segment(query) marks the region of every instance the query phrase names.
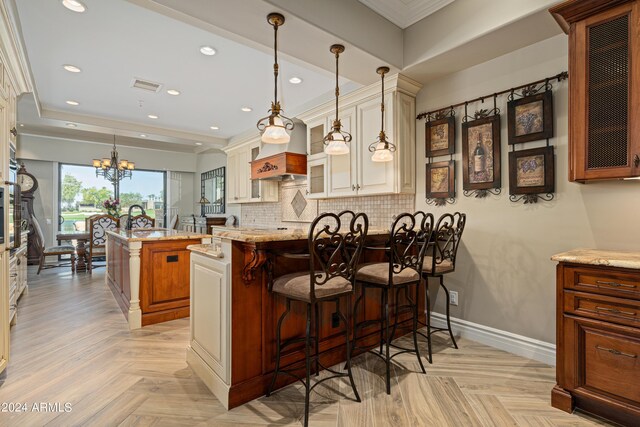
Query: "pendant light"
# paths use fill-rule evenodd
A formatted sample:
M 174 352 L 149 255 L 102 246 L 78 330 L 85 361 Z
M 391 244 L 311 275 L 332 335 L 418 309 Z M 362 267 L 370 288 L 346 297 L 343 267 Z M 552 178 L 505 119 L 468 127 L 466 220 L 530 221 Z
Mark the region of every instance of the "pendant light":
M 384 101 L 384 80 L 385 74 L 391 70 L 387 67 L 380 67 L 376 70 L 381 76 L 382 99 L 381 104 L 381 130 L 379 134 L 378 139 L 369 145 L 369 151 L 373 153 L 371 160 L 374 162 L 387 162 L 393 160 L 393 154 L 396 150 L 396 146 L 392 143 L 388 141 L 384 129 L 384 110 L 385 106 Z
M 278 27 L 283 25 L 285 21 L 284 16 L 278 13 L 271 13 L 266 17 L 269 24 L 273 26 L 274 30 L 274 100 L 271 104 L 270 115 L 259 120 L 257 124 L 257 128 L 262 134 L 261 139 L 263 143 L 272 144 L 287 144 L 290 140 L 289 132 L 294 129 L 294 124 L 291 119 L 281 114 L 281 107 L 277 97 L 278 77 L 279 67 L 277 59 L 277 35 Z
M 342 125 L 339 117 L 338 102 L 339 94 L 338 73 L 339 55 L 344 52 L 345 48 L 343 45 L 335 44 L 330 47 L 330 51 L 335 54 L 336 62 L 336 77 L 335 98 L 336 96 L 335 119 L 332 128 L 322 141 L 325 143 L 324 152 L 329 155 L 340 155 L 349 153 L 349 147 L 348 143 L 352 140 L 352 136 L 348 132 L 341 130 Z

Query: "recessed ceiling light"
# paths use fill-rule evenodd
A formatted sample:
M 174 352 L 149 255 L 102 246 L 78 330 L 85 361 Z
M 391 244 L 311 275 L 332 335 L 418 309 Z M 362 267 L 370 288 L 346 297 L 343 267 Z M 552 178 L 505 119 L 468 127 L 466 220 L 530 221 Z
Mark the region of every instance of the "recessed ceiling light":
M 210 126 L 210 129 L 213 130 L 219 130 L 219 127 L 217 126 Z
M 174 96 L 180 95 L 181 92 L 177 90 L 173 89 L 169 89 L 168 91 L 167 89 L 167 93 Z
M 76 124 L 72 123 L 66 123 L 66 126 L 70 128 L 76 128 L 77 126 Z
M 66 102 L 68 105 L 77 106 L 79 105 L 79 102 L 71 100 L 67 100 Z
M 298 84 L 302 83 L 303 80 L 301 78 L 297 77 L 293 77 L 289 79 L 289 82 L 292 84 Z
M 199 146 L 204 145 L 200 142 L 196 142 L 195 145 Z
M 240 109 L 244 112 L 251 112 L 252 110 L 252 108 L 248 107 L 243 107 Z
M 140 134 L 139 136 L 143 138 L 146 138 L 148 136 L 145 134 Z
M 63 64 L 63 68 L 68 71 L 74 73 L 80 73 L 81 71 L 81 69 L 73 65 L 69 64 L 65 64 L 64 66 Z
M 210 46 L 201 46 L 200 48 L 200 52 L 205 55 L 208 56 L 212 56 L 216 54 L 216 50 Z
M 62 0 L 62 4 L 68 9 L 72 11 L 80 13 L 85 12 L 86 8 L 86 6 L 81 2 L 77 0 Z
M 149 113 L 148 118 L 153 119 L 158 119 L 158 116 L 156 115 L 150 114 Z

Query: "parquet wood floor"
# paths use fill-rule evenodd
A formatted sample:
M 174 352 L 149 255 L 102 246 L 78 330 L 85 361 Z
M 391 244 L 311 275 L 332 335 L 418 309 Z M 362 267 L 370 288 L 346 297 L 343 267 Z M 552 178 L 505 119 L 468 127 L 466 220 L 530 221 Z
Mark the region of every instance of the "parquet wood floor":
M 30 291 L 20 299 L 17 324 L 11 331 L 11 360 L 6 373 L 0 381 L 0 402 L 27 404 L 28 412 L 0 412 L 0 426 L 216 426 L 301 425 L 304 397 L 300 385 L 292 385 L 267 398 L 261 398 L 227 412 L 185 363 L 185 353 L 189 332 L 188 318 L 150 326 L 131 332 L 109 289 L 104 284 L 104 269 L 95 270 L 93 276 L 82 274 L 72 275 L 64 269 L 51 269 L 37 275 L 30 270 Z M 554 383 L 555 368 L 463 339 L 458 350 L 448 347 L 444 338 L 435 338 L 434 364 L 427 366 L 428 374 L 419 374 L 415 355 L 399 355 L 393 373 L 392 395 L 384 393 L 383 365 L 376 357 L 364 355 L 355 359 L 354 377 L 364 402 L 353 403 L 347 382 L 335 380 L 317 388 L 312 397 L 311 426 L 591 426 L 608 424 L 584 414 L 567 414 L 550 407 L 550 391 Z M 41 402 L 59 406 L 40 407 Z M 69 404 L 71 412 L 65 412 L 64 404 Z

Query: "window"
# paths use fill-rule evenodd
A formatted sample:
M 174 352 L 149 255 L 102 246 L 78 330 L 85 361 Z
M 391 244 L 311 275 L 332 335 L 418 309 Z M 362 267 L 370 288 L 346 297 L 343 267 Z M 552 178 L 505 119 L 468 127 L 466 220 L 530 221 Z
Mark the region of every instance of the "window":
M 156 219 L 156 227 L 164 226 L 165 214 L 166 173 L 161 171 L 137 170 L 133 171 L 131 179 L 126 178 L 120 181 L 119 195 L 121 207 L 121 214 L 126 214 L 130 206 L 134 204 L 141 205 L 149 216 Z M 140 213 L 139 208 L 131 212 L 134 215 Z

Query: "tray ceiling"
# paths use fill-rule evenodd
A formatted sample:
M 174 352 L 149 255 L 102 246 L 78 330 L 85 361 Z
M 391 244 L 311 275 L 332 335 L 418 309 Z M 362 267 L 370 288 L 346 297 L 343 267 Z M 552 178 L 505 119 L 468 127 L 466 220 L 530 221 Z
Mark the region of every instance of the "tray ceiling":
M 403 29 L 419 21 L 440 9 L 453 2 L 455 0 L 359 0 L 360 2 Z

